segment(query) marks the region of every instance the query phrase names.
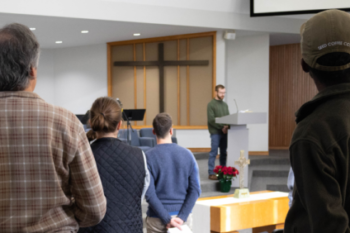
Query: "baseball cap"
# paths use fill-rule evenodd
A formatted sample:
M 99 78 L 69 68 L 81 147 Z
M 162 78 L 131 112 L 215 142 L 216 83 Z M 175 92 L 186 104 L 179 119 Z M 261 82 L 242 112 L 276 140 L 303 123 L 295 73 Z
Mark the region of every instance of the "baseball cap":
M 326 10 L 314 16 L 302 25 L 300 30 L 301 38 L 301 51 L 303 60 L 312 68 L 325 71 L 338 71 L 350 68 L 350 63 L 339 66 L 325 66 L 317 63 L 317 59 L 327 54 L 337 52 L 347 53 L 350 54 L 350 31 L 349 27 L 350 23 L 350 15 L 346 12 L 338 10 Z

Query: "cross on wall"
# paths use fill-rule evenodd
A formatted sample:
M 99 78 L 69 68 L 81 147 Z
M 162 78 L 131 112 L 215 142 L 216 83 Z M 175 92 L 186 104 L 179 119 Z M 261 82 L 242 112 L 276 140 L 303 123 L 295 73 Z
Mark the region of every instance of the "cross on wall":
M 165 90 L 164 81 L 164 67 L 167 66 L 205 66 L 209 65 L 209 61 L 207 60 L 190 60 L 180 61 L 176 60 L 174 61 L 170 61 L 164 60 L 164 44 L 159 42 L 158 47 L 158 61 L 120 61 L 114 62 L 114 66 L 158 66 L 159 70 L 159 96 L 160 100 L 159 105 L 159 112 L 164 112 L 164 88 Z

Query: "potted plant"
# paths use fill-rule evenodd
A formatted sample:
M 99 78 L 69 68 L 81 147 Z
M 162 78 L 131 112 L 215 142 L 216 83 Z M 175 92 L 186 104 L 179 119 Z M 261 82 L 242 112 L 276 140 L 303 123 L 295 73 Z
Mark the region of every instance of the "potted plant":
M 232 179 L 236 177 L 239 175 L 239 171 L 234 167 L 230 167 L 222 166 L 218 165 L 220 166 L 216 166 L 213 171 L 216 173 L 216 177 L 217 176 L 220 183 L 220 188 L 221 192 L 229 192 L 231 187 Z

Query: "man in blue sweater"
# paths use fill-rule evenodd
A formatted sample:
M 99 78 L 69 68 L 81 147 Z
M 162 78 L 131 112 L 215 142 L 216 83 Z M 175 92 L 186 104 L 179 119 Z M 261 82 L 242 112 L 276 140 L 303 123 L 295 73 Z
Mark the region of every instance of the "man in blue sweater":
M 191 212 L 194 205 L 200 194 L 200 184 L 198 166 L 193 155 L 189 150 L 172 143 L 171 137 L 173 133 L 171 117 L 165 113 L 159 113 L 153 121 L 153 132 L 157 138 L 157 146 L 151 149 L 146 152 L 147 162 L 151 178 L 150 185 L 146 194 L 146 199 L 149 204 L 146 221 L 147 225 L 147 233 L 165 233 L 169 227 L 176 227 L 181 229 L 181 225 L 185 224 L 192 228 L 192 217 Z

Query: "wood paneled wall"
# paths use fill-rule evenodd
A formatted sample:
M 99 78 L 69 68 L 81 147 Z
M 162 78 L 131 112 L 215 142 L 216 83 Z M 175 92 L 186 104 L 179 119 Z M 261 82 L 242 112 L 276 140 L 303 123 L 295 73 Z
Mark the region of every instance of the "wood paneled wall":
M 287 45 L 270 46 L 270 72 L 269 111 L 269 149 L 286 149 L 289 147 L 293 132 L 296 126 L 295 119 L 295 113 L 300 107 L 304 103 L 310 100 L 317 94 L 317 90 L 312 79 L 310 78 L 308 73 L 303 72 L 300 64 L 301 60 L 300 44 L 291 44 Z
M 164 55 L 164 60 L 209 60 L 209 65 L 200 67 L 194 66 L 170 66 L 164 67 L 164 73 L 165 93 L 164 97 L 165 111 L 171 115 L 176 129 L 207 129 L 207 121 L 206 110 L 207 104 L 215 94 L 216 76 L 216 31 L 211 32 L 152 38 L 107 43 L 108 77 L 108 95 L 121 100 L 125 109 L 142 108 L 146 108 L 146 113 L 144 118 L 144 122 L 133 123 L 134 128 L 138 128 L 151 127 L 152 121 L 154 117 L 159 111 L 159 80 L 158 67 L 154 66 L 113 66 L 114 61 L 154 61 L 158 60 L 158 43 L 163 43 L 165 48 Z M 122 60 L 125 55 L 126 59 Z

